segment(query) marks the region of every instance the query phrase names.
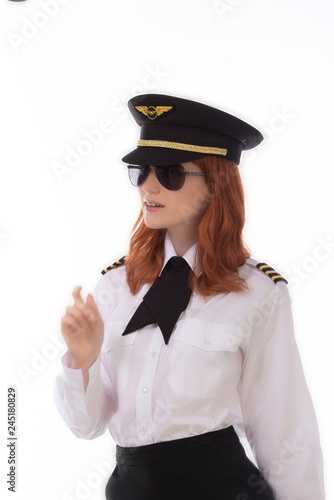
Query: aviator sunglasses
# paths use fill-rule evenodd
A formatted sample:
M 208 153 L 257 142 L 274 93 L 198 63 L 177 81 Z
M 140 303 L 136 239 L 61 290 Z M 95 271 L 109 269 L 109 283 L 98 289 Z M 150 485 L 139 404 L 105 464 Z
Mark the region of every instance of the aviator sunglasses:
M 181 189 L 184 184 L 186 175 L 202 176 L 206 176 L 205 173 L 185 171 L 183 165 L 179 164 L 163 166 L 156 166 L 156 176 L 162 186 L 169 190 L 176 191 Z M 132 184 L 137 187 L 141 185 L 146 181 L 153 166 L 151 165 L 128 165 L 128 170 L 129 178 Z

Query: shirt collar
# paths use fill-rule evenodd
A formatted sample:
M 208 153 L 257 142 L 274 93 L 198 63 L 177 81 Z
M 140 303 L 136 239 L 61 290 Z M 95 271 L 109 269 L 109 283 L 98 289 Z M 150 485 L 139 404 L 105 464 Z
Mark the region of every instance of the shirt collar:
M 165 256 L 163 265 L 160 272 L 161 273 L 167 262 L 170 258 L 177 255 L 173 245 L 167 231 L 166 230 L 165 243 Z M 193 271 L 194 270 L 196 254 L 197 246 L 197 242 L 182 256 L 187 262 Z M 138 306 L 142 301 L 143 297 L 148 291 L 152 284 L 145 283 L 142 287 L 140 291 L 135 298 L 135 305 Z M 193 298 L 190 299 L 190 304 L 194 303 L 193 302 Z M 189 304 L 188 307 L 189 310 Z
M 165 256 L 163 265 L 162 269 L 163 269 L 170 258 L 177 255 L 173 245 L 169 236 L 168 232 L 166 230 L 165 243 Z M 187 252 L 182 256 L 187 262 L 193 271 L 194 271 L 195 262 L 197 246 L 197 242 L 190 248 L 189 248 Z

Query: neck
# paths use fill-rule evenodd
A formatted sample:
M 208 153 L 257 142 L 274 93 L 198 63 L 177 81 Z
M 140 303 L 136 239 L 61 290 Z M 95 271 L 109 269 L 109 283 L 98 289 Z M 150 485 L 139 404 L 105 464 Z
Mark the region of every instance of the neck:
M 174 229 L 169 228 L 167 231 L 174 248 L 177 256 L 182 256 L 195 244 L 198 239 L 198 235 L 197 231 L 195 232 L 185 232 L 183 227 L 181 232 L 173 228 Z

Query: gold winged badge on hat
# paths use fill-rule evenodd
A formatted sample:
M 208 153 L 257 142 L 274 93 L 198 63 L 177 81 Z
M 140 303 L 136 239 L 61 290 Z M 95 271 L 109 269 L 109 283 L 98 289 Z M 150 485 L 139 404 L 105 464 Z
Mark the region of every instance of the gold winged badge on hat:
M 169 111 L 174 107 L 172 106 L 155 106 L 157 107 L 151 106 L 135 106 L 136 110 L 142 113 L 150 119 L 153 120 L 164 113 Z

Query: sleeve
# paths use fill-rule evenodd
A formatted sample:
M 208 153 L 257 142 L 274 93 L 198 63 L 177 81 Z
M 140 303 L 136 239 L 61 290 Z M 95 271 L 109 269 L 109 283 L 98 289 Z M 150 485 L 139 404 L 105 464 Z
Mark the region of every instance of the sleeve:
M 101 351 L 98 357 L 89 370 L 89 380 L 85 392 L 82 370 L 70 368 L 71 362 L 68 350 L 63 356 L 61 360 L 61 370 L 56 379 L 54 387 L 54 398 L 57 409 L 65 422 L 74 435 L 80 438 L 93 439 L 103 434 L 106 430 L 109 422 L 112 416 L 117 410 L 117 397 L 116 392 L 103 362 L 103 352 Z M 101 278 L 94 290 L 93 295 L 105 325 L 108 311 L 110 307 L 109 300 L 97 300 L 99 296 L 109 297 L 108 293 L 103 293 L 106 289 L 106 283 L 105 279 Z
M 245 431 L 259 468 L 266 480 L 275 492 L 277 500 L 325 500 L 322 453 L 316 417 L 306 382 L 294 334 L 291 307 L 291 300 L 285 283 L 274 285 L 252 312 L 248 319 L 252 324 L 252 333 L 244 357 L 241 387 L 241 406 Z
M 100 353 L 94 364 L 89 368 L 89 381 L 85 392 L 83 378 L 81 369 L 73 369 L 69 367 L 70 363 L 70 356 L 67 351 L 62 358 L 62 372 L 57 376 L 54 389 L 54 399 L 59 412 L 65 422 L 74 435 L 80 438 L 91 439 L 95 438 L 103 434 L 107 427 L 112 414 L 116 411 L 115 404 L 116 398 L 105 373 L 101 361 L 102 354 Z

